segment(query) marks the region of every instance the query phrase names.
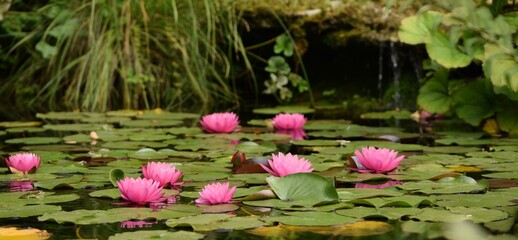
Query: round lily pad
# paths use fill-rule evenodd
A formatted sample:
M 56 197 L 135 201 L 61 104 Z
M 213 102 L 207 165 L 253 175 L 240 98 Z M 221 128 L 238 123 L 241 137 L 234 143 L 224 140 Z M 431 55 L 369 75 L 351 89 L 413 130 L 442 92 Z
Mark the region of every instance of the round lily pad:
M 278 107 L 270 108 L 258 108 L 253 110 L 253 113 L 258 114 L 270 115 L 274 115 L 280 113 L 299 113 L 304 114 L 313 113 L 315 110 L 306 106 L 276 106 Z

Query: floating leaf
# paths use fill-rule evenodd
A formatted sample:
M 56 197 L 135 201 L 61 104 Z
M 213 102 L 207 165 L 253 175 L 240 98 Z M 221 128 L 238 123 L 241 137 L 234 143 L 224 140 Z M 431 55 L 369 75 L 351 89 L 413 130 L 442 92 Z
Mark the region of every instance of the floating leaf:
M 52 236 L 46 231 L 33 228 L 26 228 L 22 229 L 14 227 L 0 227 L 0 239 L 24 240 L 42 240 L 50 238 Z
M 202 239 L 206 236 L 204 234 L 186 231 L 179 231 L 173 232 L 165 230 L 142 230 L 138 231 L 134 231 L 130 232 L 118 233 L 108 238 L 110 240 L 130 240 L 153 239 L 174 239 L 191 240 L 195 240 Z
M 63 140 L 62 139 L 58 137 L 28 137 L 24 138 L 15 138 L 6 140 L 5 142 L 9 144 L 20 144 L 33 145 L 46 144 L 59 143 Z
M 314 111 L 315 110 L 306 106 L 298 106 L 294 105 L 296 106 L 277 106 L 274 108 L 258 108 L 253 110 L 253 113 L 258 114 L 270 115 L 274 115 L 280 113 L 299 113 L 304 114 L 313 113 Z
M 177 126 L 182 124 L 182 121 L 176 120 L 157 120 L 153 119 L 147 120 L 149 119 L 146 119 L 142 120 L 136 120 L 124 121 L 120 123 L 123 127 L 145 128 L 157 128 L 172 127 Z
M 117 183 L 117 181 L 124 179 L 124 177 L 125 175 L 123 170 L 116 168 L 115 169 L 111 169 L 109 173 L 109 179 L 112 184 L 116 187 L 118 186 Z
M 170 219 L 166 221 L 166 225 L 170 227 L 179 227 L 188 226 L 192 227 L 195 231 L 212 230 L 219 229 L 217 225 L 218 223 L 235 216 L 227 214 L 200 214 L 202 215 L 190 216 L 177 219 Z
M 339 201 L 338 195 L 331 181 L 319 175 L 311 173 L 295 173 L 297 174 L 292 174 L 282 177 L 269 176 L 266 180 L 272 188 L 275 193 L 281 200 L 288 201 L 293 201 L 305 206 L 311 206 Z
M 0 218 L 4 218 L 23 217 L 37 216 L 47 214 L 61 211 L 61 207 L 60 206 L 50 205 L 31 205 L 21 206 L 17 205 L 19 206 L 10 206 L 4 207 L 0 209 Z
M 270 216 L 262 218 L 263 221 L 271 223 L 278 222 L 289 225 L 308 226 L 329 226 L 338 225 L 346 223 L 353 223 L 358 221 L 361 219 L 339 215 L 333 212 L 287 212 L 280 216 Z

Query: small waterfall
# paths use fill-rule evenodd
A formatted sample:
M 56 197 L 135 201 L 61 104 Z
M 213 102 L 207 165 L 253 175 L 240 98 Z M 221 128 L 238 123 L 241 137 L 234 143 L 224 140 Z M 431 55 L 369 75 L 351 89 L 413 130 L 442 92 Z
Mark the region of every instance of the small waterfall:
M 378 100 L 380 103 L 383 97 L 383 88 L 382 90 L 383 84 L 383 49 L 384 45 L 383 42 L 380 42 L 379 44 L 379 48 L 378 67 L 378 81 L 377 85 L 378 95 Z
M 395 109 L 400 109 L 401 107 L 401 99 L 400 88 L 401 66 L 400 67 L 399 64 L 398 48 L 395 42 L 390 42 L 391 60 L 393 69 L 394 93 L 393 97 L 394 101 L 394 105 Z

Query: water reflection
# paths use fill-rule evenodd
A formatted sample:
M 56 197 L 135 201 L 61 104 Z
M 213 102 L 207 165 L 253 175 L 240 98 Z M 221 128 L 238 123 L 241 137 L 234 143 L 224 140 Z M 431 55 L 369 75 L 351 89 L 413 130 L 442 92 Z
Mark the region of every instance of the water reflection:
M 33 182 L 34 181 L 13 181 L 15 182 L 11 182 L 8 184 L 10 193 L 11 192 L 22 192 L 29 191 L 34 189 Z
M 127 220 L 129 221 L 124 221 L 120 223 L 120 227 L 129 229 L 138 228 L 151 227 L 152 225 L 157 223 L 157 220 L 153 221 L 135 220 Z
M 390 181 L 380 184 L 373 184 L 361 183 L 357 183 L 355 184 L 355 188 L 367 188 L 380 189 L 392 186 L 403 184 L 405 182 L 400 181 L 392 180 L 394 181 Z
M 302 130 L 301 128 L 299 129 L 276 129 L 275 133 L 291 135 L 293 141 L 294 140 L 302 140 L 307 137 L 307 135 L 303 128 Z

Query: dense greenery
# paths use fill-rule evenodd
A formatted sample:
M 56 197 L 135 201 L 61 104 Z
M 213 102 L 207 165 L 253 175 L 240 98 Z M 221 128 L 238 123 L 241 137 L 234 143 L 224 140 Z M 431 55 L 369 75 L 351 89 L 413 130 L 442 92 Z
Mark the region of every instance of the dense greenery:
M 6 100 L 16 100 L 17 108 L 44 107 L 55 109 L 72 109 L 98 111 L 121 108 L 131 108 L 135 109 L 161 107 L 179 109 L 196 106 L 197 110 L 206 110 L 216 102 L 237 103 L 234 75 L 237 71 L 235 65 L 250 67 L 237 28 L 240 19 L 232 1 L 193 0 L 189 1 L 142 1 L 123 0 L 117 1 L 51 0 L 34 4 L 15 3 L 1 24 L 2 42 L 10 47 L 2 49 L 2 68 L 13 71 L 4 80 L 0 92 Z M 240 64 L 234 64 L 234 59 L 239 59 Z
M 488 6 L 478 6 L 471 0 L 446 2 L 441 9 L 432 9 L 428 6 L 423 7 L 423 11 L 417 16 L 409 17 L 403 20 L 399 34 L 401 41 L 410 44 L 425 44 L 428 55 L 435 63 L 429 64 L 429 79 L 421 89 L 418 98 L 418 103 L 426 110 L 433 113 L 445 113 L 452 112 L 468 123 L 476 126 L 489 119 L 488 123 L 494 123 L 495 117 L 499 128 L 513 135 L 518 135 L 518 114 L 516 106 L 518 102 L 518 12 L 505 8 L 507 1 L 494 1 Z M 481 76 L 461 77 L 450 74 L 451 69 L 466 68 L 476 69 L 477 65 L 483 69 Z M 492 133 L 499 133 L 496 128 Z

